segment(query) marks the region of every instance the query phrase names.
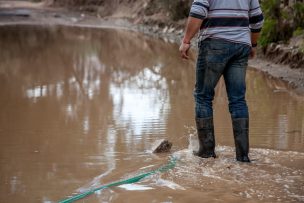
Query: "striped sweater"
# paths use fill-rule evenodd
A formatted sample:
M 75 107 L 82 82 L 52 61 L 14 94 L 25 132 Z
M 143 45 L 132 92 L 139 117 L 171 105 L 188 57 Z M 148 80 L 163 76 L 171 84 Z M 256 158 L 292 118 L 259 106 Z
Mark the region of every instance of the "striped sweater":
M 215 38 L 222 39 L 238 43 L 243 43 L 251 45 L 250 32 L 260 32 L 263 24 L 264 19 L 260 5 L 258 0 L 195 0 L 193 1 L 189 16 L 203 20 L 200 31 L 199 39 L 202 40 L 209 38 Z

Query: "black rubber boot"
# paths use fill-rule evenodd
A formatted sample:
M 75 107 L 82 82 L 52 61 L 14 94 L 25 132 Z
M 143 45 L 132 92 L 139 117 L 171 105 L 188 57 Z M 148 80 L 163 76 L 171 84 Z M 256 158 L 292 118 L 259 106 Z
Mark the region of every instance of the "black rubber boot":
M 199 142 L 199 150 L 194 152 L 194 155 L 204 158 L 207 158 L 212 157 L 216 158 L 215 151 L 214 153 L 215 145 L 214 133 L 213 118 L 211 117 L 209 118 L 196 118 L 196 122 L 198 138 Z
M 236 151 L 236 157 L 237 161 L 244 162 L 250 162 L 250 160 L 248 156 L 249 150 L 249 119 L 247 118 L 239 118 L 235 119 L 232 119 L 233 127 L 234 138 Z

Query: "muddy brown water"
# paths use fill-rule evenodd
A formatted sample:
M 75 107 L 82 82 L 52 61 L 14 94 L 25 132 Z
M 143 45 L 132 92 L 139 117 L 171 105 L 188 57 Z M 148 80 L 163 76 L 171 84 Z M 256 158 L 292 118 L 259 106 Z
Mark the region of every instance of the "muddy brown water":
M 25 202 L 56 202 L 72 195 L 104 184 L 123 179 L 154 169 L 166 163 L 170 155 L 178 158 L 176 167 L 168 172 L 153 175 L 134 184 L 105 189 L 78 202 L 279 202 L 304 202 L 304 99 L 293 95 L 287 84 L 252 69 L 248 69 L 247 82 L 247 97 L 250 110 L 250 135 L 252 164 L 241 164 L 234 161 L 233 139 L 224 84 L 222 80 L 218 85 L 214 103 L 217 150 L 219 158 L 203 160 L 192 156 L 191 151 L 196 146 L 194 123 L 194 106 L 192 93 L 194 84 L 194 59 L 187 62 L 179 58 L 178 45 L 131 32 L 106 29 L 89 29 L 39 26 L 9 26 L 0 28 L 0 202 L 6 203 Z M 171 154 L 152 155 L 149 150 L 154 141 L 161 138 L 169 139 L 174 145 Z

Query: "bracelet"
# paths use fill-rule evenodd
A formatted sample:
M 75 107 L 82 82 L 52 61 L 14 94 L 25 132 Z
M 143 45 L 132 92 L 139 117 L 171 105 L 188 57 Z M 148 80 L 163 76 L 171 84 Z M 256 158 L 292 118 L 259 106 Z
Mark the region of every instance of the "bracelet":
M 182 43 L 191 45 L 190 44 L 192 43 L 190 42 L 181 41 L 183 42 Z
M 254 48 L 257 47 L 257 43 L 253 43 L 251 46 Z

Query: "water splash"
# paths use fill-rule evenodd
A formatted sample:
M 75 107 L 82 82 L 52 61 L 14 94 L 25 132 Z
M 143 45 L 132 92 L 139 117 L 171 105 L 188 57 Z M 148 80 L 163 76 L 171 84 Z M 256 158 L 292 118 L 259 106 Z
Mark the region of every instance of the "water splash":
M 198 142 L 195 136 L 190 135 L 188 149 L 175 152 L 174 156 L 178 157 L 179 161 L 176 167 L 170 174 L 170 178 L 178 182 L 183 182 L 187 187 L 192 187 L 208 188 L 208 190 L 214 190 L 214 195 L 218 194 L 221 189 L 225 193 L 229 192 L 243 198 L 259 200 L 272 201 L 297 202 L 304 201 L 304 153 L 289 151 L 279 151 L 267 149 L 262 149 L 252 148 L 250 154 L 251 159 L 253 160 L 251 164 L 240 163 L 235 160 L 235 154 L 234 147 L 224 146 L 217 146 L 215 150 L 218 158 L 202 159 L 193 155 L 192 151 L 198 149 Z
M 163 174 L 156 174 L 144 179 L 138 183 L 125 185 L 118 187 L 126 191 L 144 191 L 155 190 L 159 191 L 165 188 L 175 191 L 183 190 L 192 193 L 196 189 L 201 191 L 202 195 L 208 195 L 210 201 L 216 200 L 220 194 L 224 196 L 233 196 L 235 201 L 243 200 L 244 201 L 268 201 L 297 202 L 304 201 L 304 166 L 303 162 L 304 158 L 304 153 L 288 151 L 280 151 L 265 149 L 252 148 L 250 154 L 251 159 L 253 160 L 251 164 L 241 163 L 236 161 L 234 147 L 224 146 L 217 146 L 215 150 L 218 158 L 203 159 L 193 155 L 193 150 L 198 150 L 198 142 L 196 136 L 189 134 L 189 144 L 188 148 L 174 152 L 172 156 L 178 159 L 177 164 L 175 168 Z M 142 167 L 130 174 L 126 174 L 125 177 L 129 177 L 137 173 L 156 167 L 155 165 L 149 165 L 146 167 Z M 103 193 L 104 200 L 107 193 Z M 117 194 L 115 189 L 110 190 Z M 119 193 L 123 192 L 119 189 Z

